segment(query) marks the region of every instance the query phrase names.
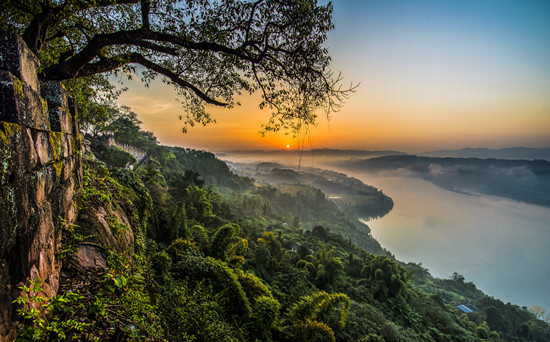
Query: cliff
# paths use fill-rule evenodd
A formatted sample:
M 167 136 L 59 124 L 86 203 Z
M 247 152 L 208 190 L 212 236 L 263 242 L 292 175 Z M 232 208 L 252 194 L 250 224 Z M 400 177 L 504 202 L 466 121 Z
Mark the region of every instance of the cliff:
M 77 208 L 76 199 L 81 185 L 82 171 L 80 148 L 80 138 L 75 108 L 62 85 L 56 82 L 39 82 L 37 75 L 39 61 L 20 38 L 12 33 L 2 32 L 0 40 L 0 262 L 0 341 L 11 340 L 15 333 L 15 328 L 12 322 L 15 317 L 12 300 L 21 294 L 18 285 L 40 277 L 44 282 L 43 296 L 49 298 L 57 293 L 61 263 L 56 256 L 60 244 L 63 225 L 72 225 L 76 217 Z

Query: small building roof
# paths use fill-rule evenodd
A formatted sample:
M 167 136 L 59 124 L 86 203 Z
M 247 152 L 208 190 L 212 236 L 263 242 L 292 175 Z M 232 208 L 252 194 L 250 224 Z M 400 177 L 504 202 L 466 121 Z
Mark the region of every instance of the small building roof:
M 478 311 L 472 306 L 470 305 L 458 305 L 457 308 L 463 312 L 466 313 L 470 313 Z

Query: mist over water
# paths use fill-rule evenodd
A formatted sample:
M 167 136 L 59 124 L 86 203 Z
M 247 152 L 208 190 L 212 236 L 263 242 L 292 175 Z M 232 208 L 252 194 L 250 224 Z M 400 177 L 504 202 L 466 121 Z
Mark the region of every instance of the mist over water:
M 446 279 L 455 271 L 465 276 L 467 281 L 472 281 L 479 288 L 488 294 L 504 301 L 528 307 L 534 303 L 550 309 L 550 294 L 547 287 L 550 282 L 550 269 L 547 264 L 550 259 L 550 209 L 491 196 L 476 196 L 447 191 L 421 179 L 406 177 L 379 177 L 358 173 L 348 174 L 382 190 L 394 200 L 394 209 L 385 217 L 368 222 L 374 237 L 400 260 L 421 263 L 435 276 Z
M 400 261 L 422 263 L 435 277 L 448 278 L 454 271 L 464 275 L 467 281 L 471 281 L 488 295 L 522 306 L 540 305 L 550 311 L 550 293 L 547 288 L 550 283 L 550 208 L 487 195 L 472 195 L 446 190 L 424 180 L 404 175 L 391 177 L 336 168 L 329 158 L 305 158 L 300 161 L 296 155 L 258 155 L 220 156 L 231 161 L 250 163 L 264 161 L 280 163 L 295 170 L 299 167 L 306 170 L 310 167 L 329 169 L 347 174 L 379 189 L 394 200 L 394 209 L 384 217 L 367 222 L 374 236 L 384 248 L 389 249 Z

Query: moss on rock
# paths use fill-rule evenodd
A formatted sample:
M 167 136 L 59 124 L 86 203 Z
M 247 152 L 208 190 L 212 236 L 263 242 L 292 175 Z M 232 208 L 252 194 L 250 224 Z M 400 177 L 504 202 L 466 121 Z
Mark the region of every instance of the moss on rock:
M 16 94 L 22 98 L 25 98 L 25 94 L 23 89 L 23 85 L 21 81 L 16 76 L 13 80 L 13 84 Z
M 49 141 L 53 151 L 53 159 L 57 161 L 58 159 L 59 161 L 62 154 L 63 140 L 63 133 L 59 132 L 55 132 L 51 131 L 53 132 L 49 132 Z
M 20 125 L 16 123 L 4 122 L 0 122 L 0 138 L 7 146 L 10 142 L 10 140 L 13 136 L 21 133 L 21 127 Z

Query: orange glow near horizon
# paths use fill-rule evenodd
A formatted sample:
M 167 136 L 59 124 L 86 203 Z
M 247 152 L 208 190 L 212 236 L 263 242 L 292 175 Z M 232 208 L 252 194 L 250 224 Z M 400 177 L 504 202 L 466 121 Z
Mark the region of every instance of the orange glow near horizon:
M 328 120 L 320 115 L 318 124 L 295 136 L 290 132 L 269 133 L 263 138 L 258 130 L 269 120 L 270 111 L 258 109 L 258 95 L 238 97 L 242 105 L 229 110 L 212 106 L 206 107 L 218 123 L 192 127 L 187 134 L 182 134 L 181 108 L 176 100 L 177 94 L 167 85 L 157 81 L 147 89 L 137 81 L 125 82 L 130 90 L 121 95 L 119 103 L 130 106 L 143 122 L 143 129 L 153 131 L 163 144 L 218 151 L 238 149 L 242 150 L 298 148 L 330 148 L 376 150 L 391 149 L 409 152 L 470 147 L 500 148 L 513 146 L 550 147 L 550 42 L 547 38 L 550 33 L 550 22 L 543 14 L 546 10 L 507 2 L 459 2 L 425 3 L 420 1 L 414 5 L 388 2 L 334 2 L 335 30 L 330 33 L 327 45 L 332 56 L 332 69 L 337 73 L 341 70 L 346 84 L 362 82 L 340 111 Z
M 122 94 L 119 103 L 131 106 L 143 123 L 143 128 L 154 132 L 163 144 L 218 151 L 227 150 L 253 150 L 257 149 L 272 150 L 293 146 L 306 149 L 317 148 L 361 149 L 368 150 L 393 149 L 409 152 L 417 152 L 444 148 L 485 147 L 494 148 L 514 146 L 544 147 L 550 145 L 550 105 L 543 102 L 535 103 L 516 103 L 501 105 L 493 104 L 467 105 L 448 107 L 426 103 L 387 101 L 383 95 L 369 94 L 370 89 L 362 87 L 352 96 L 340 112 L 333 115 L 329 121 L 321 116 L 318 124 L 295 137 L 290 132 L 267 133 L 263 138 L 259 132 L 262 124 L 268 121 L 271 112 L 259 110 L 254 97 L 240 99 L 242 105 L 232 109 L 208 106 L 217 123 L 189 128 L 187 135 L 182 133 L 183 122 L 177 119 L 181 111 L 175 92 L 166 85 L 160 83 L 152 88 L 142 87 L 137 84 L 131 85 L 131 90 Z M 173 94 L 168 98 L 167 93 Z

